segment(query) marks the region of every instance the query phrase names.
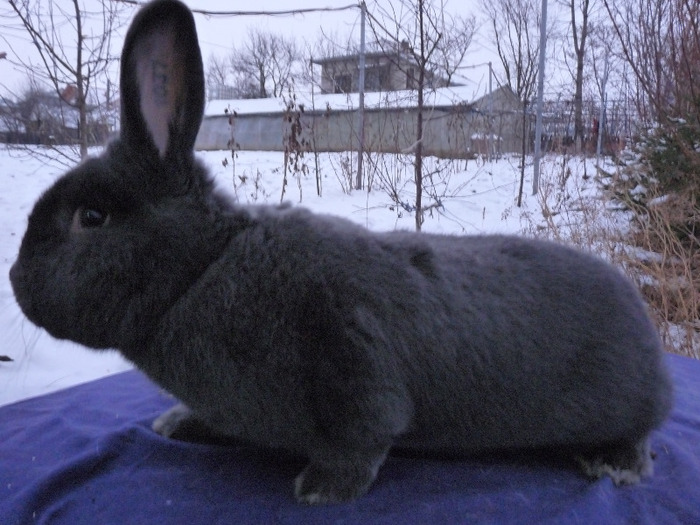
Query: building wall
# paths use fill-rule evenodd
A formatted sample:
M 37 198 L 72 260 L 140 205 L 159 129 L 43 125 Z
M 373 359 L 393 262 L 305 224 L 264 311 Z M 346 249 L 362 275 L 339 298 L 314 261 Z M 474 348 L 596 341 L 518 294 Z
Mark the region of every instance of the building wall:
M 423 154 L 449 158 L 468 158 L 478 154 L 497 153 L 520 152 L 522 145 L 522 113 L 515 111 L 493 111 L 491 119 L 487 110 L 465 104 L 424 110 L 424 133 Z M 255 114 L 240 114 L 232 119 L 227 115 L 205 117 L 197 139 L 196 148 L 202 150 L 238 149 L 243 150 L 284 151 L 285 128 L 289 131 L 290 121 L 281 113 L 259 113 Z M 299 139 L 308 150 L 323 151 L 351 151 L 357 149 L 358 111 L 307 111 L 298 115 L 302 130 Z M 389 109 L 374 109 L 365 111 L 365 150 L 369 152 L 402 153 L 411 153 L 416 140 L 417 108 L 393 108 Z
M 367 56 L 365 70 L 365 91 L 383 91 L 405 89 L 405 73 L 400 71 L 390 57 L 384 56 Z M 335 93 L 339 91 L 343 93 L 359 92 L 359 69 L 357 61 L 345 61 L 329 62 L 323 66 L 321 78 L 321 90 L 325 93 Z M 336 79 L 342 76 L 347 77 L 349 81 L 338 83 Z M 381 73 L 381 81 L 372 78 Z

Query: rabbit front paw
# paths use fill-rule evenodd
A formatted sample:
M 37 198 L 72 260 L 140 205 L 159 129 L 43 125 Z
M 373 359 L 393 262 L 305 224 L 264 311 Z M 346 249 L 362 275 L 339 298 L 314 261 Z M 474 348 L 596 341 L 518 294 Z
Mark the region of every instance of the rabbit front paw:
M 295 478 L 295 496 L 299 502 L 314 505 L 349 502 L 366 493 L 376 476 L 379 468 L 384 461 L 388 449 L 378 454 L 358 459 L 318 463 L 312 462 Z
M 194 442 L 208 442 L 220 436 L 211 430 L 206 424 L 196 417 L 192 410 L 183 404 L 178 404 L 165 412 L 155 419 L 152 425 L 152 429 L 158 434 L 164 437 L 181 441 Z

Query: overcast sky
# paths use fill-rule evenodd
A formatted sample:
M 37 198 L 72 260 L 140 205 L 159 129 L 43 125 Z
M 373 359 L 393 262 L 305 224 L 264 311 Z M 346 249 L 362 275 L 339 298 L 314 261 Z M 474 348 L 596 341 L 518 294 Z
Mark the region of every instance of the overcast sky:
M 213 16 L 195 15 L 203 57 L 206 62 L 211 54 L 225 55 L 233 44 L 240 44 L 250 28 L 258 27 L 293 37 L 302 45 L 315 43 L 323 32 L 346 38 L 350 35 L 359 43 L 360 33 L 360 8 L 353 8 L 344 11 L 309 13 L 301 15 L 269 16 Z M 7 60 L 0 60 L 0 90 L 3 94 L 20 92 L 27 86 L 26 73 L 18 64 L 17 55 L 37 61 L 32 45 L 23 31 L 11 31 L 6 26 L 13 21 L 6 18 L 2 21 L 4 28 L 0 37 L 0 50 L 8 53 Z M 191 8 L 212 11 L 277 11 L 281 10 L 357 6 L 358 2 L 351 0 L 297 0 L 290 2 L 283 0 L 256 0 L 248 2 L 225 0 L 184 0 Z M 496 66 L 497 58 L 485 39 L 487 31 L 483 31 L 474 41 L 464 63 L 465 66 L 474 66 L 492 60 Z M 478 0 L 447 0 L 447 11 L 466 16 L 478 13 Z M 488 67 L 479 66 L 472 69 L 466 69 L 461 72 L 470 78 L 476 87 L 480 86 L 485 89 L 488 80 Z M 113 51 L 118 55 L 128 23 L 113 33 Z M 125 18 L 130 21 L 137 7 L 125 7 Z M 94 0 L 84 0 L 85 5 L 89 8 Z M 2 14 L 10 13 L 7 6 L 2 8 Z M 371 36 L 368 29 L 368 41 Z M 369 1 L 370 6 L 375 2 Z

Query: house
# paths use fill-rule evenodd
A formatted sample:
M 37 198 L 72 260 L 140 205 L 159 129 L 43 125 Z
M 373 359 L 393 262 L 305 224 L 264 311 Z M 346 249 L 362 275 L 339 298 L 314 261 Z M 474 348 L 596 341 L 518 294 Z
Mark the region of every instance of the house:
M 14 102 L 5 102 L 0 109 L 0 141 L 8 143 L 43 144 L 76 144 L 80 138 L 79 111 L 76 106 L 78 90 L 74 85 L 67 85 L 59 94 L 54 91 L 33 90 L 27 93 L 21 100 Z M 88 144 L 100 144 L 105 142 L 112 130 L 110 112 L 89 104 L 87 128 Z
M 413 89 L 417 88 L 418 70 L 418 65 L 412 55 L 406 51 L 404 43 L 403 50 L 392 52 L 381 51 L 365 53 L 365 92 L 381 92 Z M 312 59 L 312 64 L 321 65 L 321 91 L 325 94 L 355 93 L 359 91 L 360 53 L 319 59 Z M 431 72 L 427 72 L 427 80 L 426 84 L 430 89 L 447 86 L 447 82 Z

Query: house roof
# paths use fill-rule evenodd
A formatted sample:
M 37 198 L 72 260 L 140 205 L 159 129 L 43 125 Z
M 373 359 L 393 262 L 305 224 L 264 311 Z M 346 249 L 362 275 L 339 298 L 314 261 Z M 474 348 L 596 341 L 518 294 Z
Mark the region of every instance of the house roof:
M 416 62 L 410 55 L 398 52 L 392 52 L 379 51 L 375 52 L 369 52 L 365 53 L 365 59 L 368 60 L 384 58 L 389 58 L 396 59 L 397 57 L 403 62 Z M 325 65 L 334 63 L 353 62 L 359 61 L 360 53 L 355 53 L 355 54 L 336 56 L 316 59 L 312 58 L 310 63 L 321 65 Z
M 231 111 L 242 114 L 282 113 L 286 106 L 284 98 L 265 98 L 263 99 L 213 100 L 208 102 L 205 109 L 205 116 L 219 116 Z M 469 106 L 484 109 L 488 100 L 489 94 L 482 95 L 477 93 L 474 87 L 464 86 L 454 86 L 427 91 L 424 96 L 424 103 L 426 107 L 444 107 L 460 105 Z M 296 102 L 298 106 L 303 105 L 307 111 L 314 109 L 319 111 L 330 110 L 342 111 L 353 110 L 359 107 L 359 93 L 339 94 L 322 94 L 307 92 L 296 92 Z M 369 109 L 388 108 L 408 108 L 417 106 L 417 92 L 412 90 L 390 91 L 365 93 L 365 108 Z M 517 97 L 507 85 L 494 90 L 493 94 L 494 98 L 503 95 L 517 101 Z

